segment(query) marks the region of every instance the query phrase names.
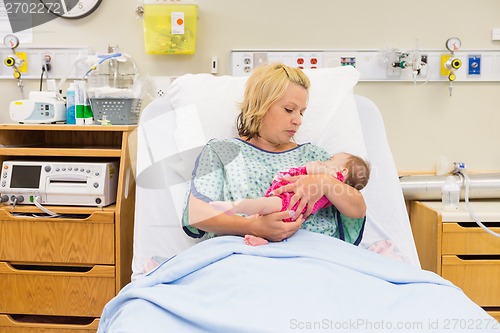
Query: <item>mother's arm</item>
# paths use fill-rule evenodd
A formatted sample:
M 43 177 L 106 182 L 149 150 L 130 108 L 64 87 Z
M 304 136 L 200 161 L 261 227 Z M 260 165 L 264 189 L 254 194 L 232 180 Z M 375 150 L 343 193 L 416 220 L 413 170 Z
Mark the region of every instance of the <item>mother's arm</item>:
M 298 201 L 299 203 L 297 210 L 299 213 L 308 204 L 308 208 L 304 215 L 304 219 L 310 215 L 314 205 L 324 194 L 335 207 L 339 212 L 348 217 L 355 218 L 363 218 L 366 214 L 366 204 L 362 195 L 358 190 L 340 181 L 335 178 L 325 174 L 315 174 L 313 175 L 305 175 L 286 178 L 290 183 L 275 190 L 272 194 L 279 194 L 285 192 L 294 192 L 289 205 L 289 208 L 293 207 Z
M 236 215 L 229 215 L 216 210 L 204 201 L 197 198 L 191 194 L 189 198 L 188 208 L 188 223 L 194 227 L 207 232 L 212 232 L 218 235 L 238 235 L 242 236 L 249 234 L 267 239 L 271 241 L 279 241 L 288 238 L 296 232 L 300 227 L 303 221 L 302 214 L 293 222 L 283 222 L 282 220 L 290 217 L 290 211 L 279 212 L 261 216 L 244 217 Z

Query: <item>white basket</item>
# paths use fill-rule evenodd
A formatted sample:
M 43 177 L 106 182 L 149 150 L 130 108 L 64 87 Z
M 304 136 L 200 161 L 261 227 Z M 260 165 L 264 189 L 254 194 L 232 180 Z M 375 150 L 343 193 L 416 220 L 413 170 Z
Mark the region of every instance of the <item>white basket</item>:
M 142 103 L 142 99 L 132 98 L 90 98 L 90 102 L 92 109 L 94 120 L 97 121 L 105 119 L 113 125 L 134 125 L 138 123 Z

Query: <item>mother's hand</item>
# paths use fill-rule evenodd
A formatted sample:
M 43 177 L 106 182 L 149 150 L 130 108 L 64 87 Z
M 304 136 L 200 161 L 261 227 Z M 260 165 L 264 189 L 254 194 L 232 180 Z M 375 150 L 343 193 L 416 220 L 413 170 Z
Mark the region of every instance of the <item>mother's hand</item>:
M 284 219 L 288 219 L 291 215 L 290 211 L 283 211 L 281 212 L 273 213 L 256 217 L 253 217 L 257 220 L 251 224 L 253 227 L 252 234 L 274 242 L 281 241 L 290 237 L 300 228 L 304 220 L 301 213 L 293 222 L 283 222 Z
M 358 190 L 353 187 L 342 182 L 335 178 L 325 174 L 316 174 L 312 175 L 304 175 L 284 178 L 284 180 L 291 182 L 273 191 L 274 196 L 286 192 L 290 192 L 294 193 L 290 201 L 288 209 L 292 209 L 297 202 L 298 204 L 296 212 L 300 213 L 307 204 L 307 209 L 302 216 L 305 220 L 311 213 L 315 203 L 325 194 L 328 199 L 336 208 L 339 212 L 346 216 L 353 218 L 363 218 L 366 214 L 366 204 L 362 195 Z
M 290 218 L 290 211 L 278 212 L 260 216 L 251 216 L 245 217 L 238 215 L 229 215 L 223 212 L 217 210 L 207 203 L 197 198 L 191 194 L 189 201 L 189 223 L 190 225 L 206 232 L 210 232 L 220 235 L 239 235 L 243 236 L 249 234 L 264 238 L 270 241 L 281 241 L 291 236 L 301 227 L 303 220 L 302 214 L 293 222 L 283 222 L 284 219 Z
M 288 209 L 291 209 L 298 203 L 297 209 L 296 210 L 297 214 L 301 212 L 307 204 L 307 209 L 303 215 L 305 220 L 311 213 L 316 202 L 324 195 L 325 195 L 324 190 L 325 177 L 331 178 L 330 176 L 322 174 L 315 174 L 313 175 L 287 176 L 283 179 L 290 183 L 273 191 L 272 195 L 278 195 L 285 192 L 291 192 L 295 194 L 291 198 Z

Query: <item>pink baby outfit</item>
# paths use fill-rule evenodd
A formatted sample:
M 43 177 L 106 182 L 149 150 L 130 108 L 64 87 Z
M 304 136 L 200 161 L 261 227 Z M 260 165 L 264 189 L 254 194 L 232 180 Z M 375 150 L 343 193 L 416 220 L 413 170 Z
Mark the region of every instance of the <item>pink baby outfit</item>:
M 307 175 L 307 170 L 305 165 L 301 167 L 297 167 L 291 168 L 286 171 L 279 172 L 277 176 L 273 180 L 272 184 L 265 194 L 266 197 L 272 196 L 271 193 L 272 191 L 290 183 L 282 178 L 286 175 L 295 176 L 303 175 Z M 330 207 L 331 203 L 325 195 L 316 202 L 314 206 L 311 214 L 315 214 L 320 208 Z M 287 210 L 289 204 L 294 193 L 290 192 L 285 192 L 276 196 L 280 197 L 282 200 L 282 207 L 281 211 Z M 336 178 L 340 181 L 344 182 L 344 177 L 341 172 L 337 172 Z M 299 203 L 296 203 L 292 210 L 295 212 Z M 285 222 L 290 222 L 293 220 L 290 218 L 282 220 Z M 306 205 L 301 213 L 305 213 L 307 209 L 307 205 Z

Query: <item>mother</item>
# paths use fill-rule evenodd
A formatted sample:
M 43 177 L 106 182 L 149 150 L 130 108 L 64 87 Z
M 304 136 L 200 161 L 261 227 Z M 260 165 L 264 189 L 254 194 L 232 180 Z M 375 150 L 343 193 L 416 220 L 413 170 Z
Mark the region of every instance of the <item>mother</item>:
M 193 173 L 189 196 L 184 210 L 183 223 L 185 232 L 192 237 L 201 237 L 207 232 L 213 235 L 255 235 L 271 241 L 280 241 L 289 237 L 301 228 L 339 238 L 357 245 L 361 240 L 365 220 L 366 206 L 361 193 L 352 187 L 324 174 L 298 176 L 288 179 L 291 183 L 281 188 L 281 191 L 291 191 L 295 193 L 290 203 L 289 208 L 299 201 L 298 212 L 307 204 L 311 209 L 318 199 L 326 195 L 333 205 L 311 216 L 309 208 L 304 215 L 294 216 L 295 222 L 283 222 L 282 220 L 294 215 L 290 210 L 267 215 L 246 217 L 225 214 L 212 208 L 208 203 L 212 201 L 234 201 L 246 198 L 262 197 L 278 172 L 291 167 L 301 165 L 313 160 L 326 160 L 330 157 L 326 151 L 309 143 L 297 144 L 292 140 L 302 123 L 302 118 L 307 106 L 310 82 L 307 76 L 298 68 L 293 68 L 280 64 L 272 64 L 258 67 L 248 79 L 243 100 L 237 122 L 239 138 L 221 140 L 215 139 L 210 140 L 198 157 Z

